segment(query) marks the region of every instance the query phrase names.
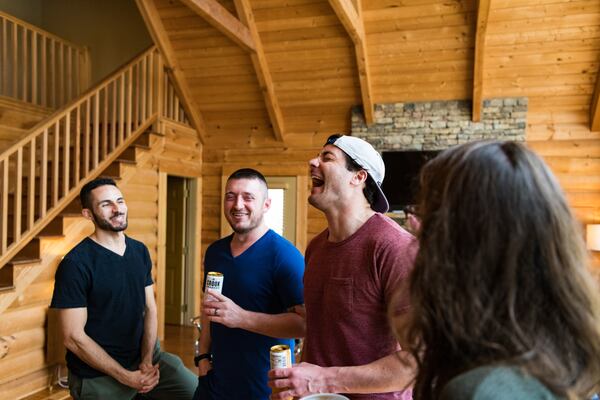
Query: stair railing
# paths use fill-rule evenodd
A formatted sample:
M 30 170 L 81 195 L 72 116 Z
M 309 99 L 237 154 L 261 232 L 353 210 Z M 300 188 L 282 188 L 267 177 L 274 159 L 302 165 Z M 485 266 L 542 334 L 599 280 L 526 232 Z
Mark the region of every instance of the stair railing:
M 169 74 L 164 74 L 163 83 L 163 87 L 164 87 L 162 99 L 163 104 L 162 117 L 166 118 L 181 124 L 191 126 L 190 121 L 189 121 L 184 108 L 180 101 L 175 89 L 169 78 Z
M 89 52 L 87 48 L 70 42 L 8 14 L 0 12 L 0 64 L 2 68 L 0 75 L 0 95 L 11 97 L 40 106 L 57 108 L 67 103 L 89 88 L 91 71 Z
M 32 129 L 29 134 L 0 155 L 0 269 L 10 260 L 62 210 L 75 199 L 84 183 L 97 176 L 126 148 L 157 119 L 162 106 L 162 84 L 164 77 L 163 61 L 156 47 L 152 46 L 93 88 L 55 113 Z

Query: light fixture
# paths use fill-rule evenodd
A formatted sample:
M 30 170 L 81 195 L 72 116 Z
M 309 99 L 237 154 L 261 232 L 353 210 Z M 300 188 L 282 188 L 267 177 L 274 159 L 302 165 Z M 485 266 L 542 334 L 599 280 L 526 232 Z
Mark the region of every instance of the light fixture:
M 591 224 L 587 226 L 586 233 L 586 237 L 587 249 L 595 251 L 600 251 L 600 224 Z

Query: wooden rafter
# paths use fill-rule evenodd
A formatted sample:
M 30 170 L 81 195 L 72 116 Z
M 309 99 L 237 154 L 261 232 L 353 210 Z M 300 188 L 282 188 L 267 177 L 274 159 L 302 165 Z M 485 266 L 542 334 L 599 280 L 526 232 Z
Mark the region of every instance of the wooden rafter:
M 590 107 L 590 130 L 595 132 L 600 131 L 600 69 L 597 75 L 595 88 Z
M 252 53 L 256 52 L 255 39 L 246 25 L 243 24 L 225 8 L 215 0 L 180 0 L 190 9 L 199 15 L 211 25 L 236 43 L 246 51 Z
M 285 132 L 283 115 L 276 96 L 273 82 L 265 55 L 255 22 L 253 12 L 249 0 L 234 0 L 237 13 L 240 19 L 248 28 L 255 44 L 256 52 L 251 54 L 251 58 L 264 99 L 276 139 L 280 141 L 285 141 Z
M 474 73 L 473 80 L 472 119 L 475 123 L 481 120 L 483 100 L 485 52 L 486 35 L 487 31 L 491 0 L 479 0 L 476 30 L 476 38 L 474 54 Z
M 364 41 L 364 27 L 358 12 L 351 0 L 330 0 L 329 3 L 342 23 L 342 24 L 356 45 Z
M 183 106 L 199 136 L 199 138 L 204 144 L 204 139 L 206 128 L 204 120 L 194 100 L 182 71 L 178 64 L 176 56 L 155 4 L 153 0 L 136 0 L 137 5 L 155 43 L 163 55 L 168 69 L 171 76 L 173 85 L 178 95 L 183 102 Z
M 330 4 L 354 43 L 360 84 L 361 88 L 361 94 L 366 123 L 371 125 L 374 121 L 374 105 L 372 95 L 372 89 L 370 77 L 370 72 L 369 61 L 366 46 L 366 37 L 362 15 L 362 9 L 360 0 L 356 0 L 356 8 L 352 0 L 329 0 Z

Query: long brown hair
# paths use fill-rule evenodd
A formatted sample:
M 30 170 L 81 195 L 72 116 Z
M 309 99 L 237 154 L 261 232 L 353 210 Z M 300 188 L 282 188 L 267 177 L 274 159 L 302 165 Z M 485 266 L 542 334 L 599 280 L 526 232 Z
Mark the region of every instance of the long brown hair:
M 542 160 L 522 145 L 514 142 L 476 142 L 446 150 L 424 167 L 421 176 L 421 193 L 418 211 L 421 217 L 419 236 L 420 246 L 411 280 L 413 315 L 408 332 L 408 341 L 419 366 L 414 389 L 414 399 L 437 399 L 447 381 L 460 373 L 479 366 L 499 364 L 515 366 L 538 379 L 557 395 L 569 397 L 583 397 L 598 389 L 600 380 L 600 303 L 597 285 L 588 270 L 588 257 L 580 230 L 554 177 Z

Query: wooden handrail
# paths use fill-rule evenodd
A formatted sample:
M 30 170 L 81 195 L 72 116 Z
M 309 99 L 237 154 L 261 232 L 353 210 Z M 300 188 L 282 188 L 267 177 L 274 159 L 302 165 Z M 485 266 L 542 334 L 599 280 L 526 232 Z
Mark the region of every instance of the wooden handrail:
M 82 51 L 84 51 L 86 47 L 69 41 L 58 36 L 45 30 L 18 18 L 4 12 L 0 10 L 0 18 L 6 19 L 16 23 L 25 27 L 30 30 L 35 31 L 43 35 L 56 41 L 60 41 L 72 48 L 76 48 Z
M 31 129 L 28 134 L 0 155 L 0 216 L 0 268 L 10 260 L 62 210 L 77 196 L 80 189 L 86 182 L 100 174 L 127 147 L 158 118 L 162 111 L 157 108 L 158 89 L 162 84 L 158 66 L 163 65 L 157 50 L 153 45 L 100 83 Z M 12 209 L 12 222 L 9 214 Z
M 41 106 L 56 108 L 75 97 L 89 87 L 90 75 L 89 50 L 84 46 L 78 45 L 6 13 L 0 11 L 0 40 L 2 71 L 0 78 L 0 94 Z
M 4 155 L 14 151 L 28 142 L 31 133 L 50 127 L 68 111 L 73 109 L 83 104 L 93 94 L 100 90 L 104 89 L 110 84 L 117 80 L 118 76 L 129 70 L 130 67 L 138 62 L 152 52 L 157 52 L 156 46 L 152 45 L 138 54 L 118 68 L 115 72 L 91 88 L 86 91 L 80 96 L 62 107 L 34 126 L 29 130 L 29 134 L 14 144 L 1 154 L 0 155 L 0 162 Z

